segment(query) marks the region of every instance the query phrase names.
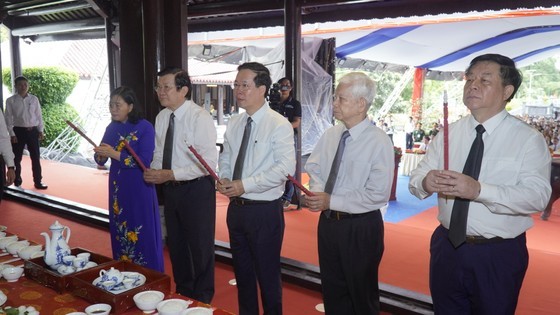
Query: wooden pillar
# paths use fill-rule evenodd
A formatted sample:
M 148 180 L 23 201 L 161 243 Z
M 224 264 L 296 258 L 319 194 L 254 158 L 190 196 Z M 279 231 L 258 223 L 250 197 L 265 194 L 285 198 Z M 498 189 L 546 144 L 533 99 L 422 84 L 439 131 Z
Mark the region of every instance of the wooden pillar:
M 21 60 L 19 36 L 13 36 L 10 30 L 10 48 L 12 63 L 11 67 L 12 91 L 15 92 L 15 85 L 14 81 L 16 77 L 22 75 L 22 65 Z
M 121 79 L 119 75 L 120 73 L 120 57 L 119 59 L 120 53 L 118 48 L 113 42 L 113 36 L 115 32 L 115 26 L 110 22 L 110 18 L 105 18 L 105 34 L 106 44 L 108 63 L 107 65 L 109 74 L 109 87 L 111 91 L 120 86 Z
M 175 66 L 188 70 L 188 39 L 187 35 L 188 31 L 187 18 L 187 1 L 183 0 L 175 0 L 173 1 L 164 1 L 164 14 L 165 18 L 163 26 L 164 27 L 163 38 L 164 47 L 163 58 L 163 67 Z
M 145 0 L 132 1 L 119 1 L 119 7 L 120 17 L 119 30 L 121 66 L 121 85 L 126 85 L 134 89 L 147 119 L 154 124 L 159 108 L 153 88 L 157 82 L 157 72 L 161 64 L 161 53 L 163 45 L 162 6 L 163 1 Z
M 302 92 L 301 49 L 301 7 L 296 0 L 286 0 L 285 3 L 284 24 L 285 30 L 285 62 L 286 76 L 292 79 L 294 83 L 293 90 L 293 98 L 300 100 L 301 98 Z M 301 128 L 298 127 L 296 150 L 296 172 L 295 176 L 301 183 Z

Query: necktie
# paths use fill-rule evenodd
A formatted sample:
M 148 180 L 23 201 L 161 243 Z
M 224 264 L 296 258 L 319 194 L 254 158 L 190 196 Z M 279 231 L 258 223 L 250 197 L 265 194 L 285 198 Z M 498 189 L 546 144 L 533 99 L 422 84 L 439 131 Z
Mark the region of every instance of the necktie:
M 242 172 L 246 154 L 248 144 L 251 133 L 251 128 L 252 118 L 248 116 L 246 125 L 244 131 L 242 141 L 236 161 L 234 168 L 233 176 L 233 180 L 241 179 Z
M 163 152 L 162 169 L 171 169 L 172 163 L 173 142 L 174 128 L 174 118 L 175 116 L 173 112 L 170 117 L 165 139 Z
M 336 181 L 340 165 L 345 148 L 346 140 L 350 135 L 348 130 L 343 132 L 343 133 L 340 139 L 336 153 L 332 163 L 329 175 L 327 181 L 325 185 L 324 192 L 331 194 L 333 191 Z M 330 209 L 327 209 L 326 212 L 327 217 L 331 216 L 330 215 Z
M 459 247 L 466 240 L 466 231 L 468 212 L 470 200 L 460 198 L 456 198 L 453 206 L 449 230 L 449 239 L 455 248 Z M 463 170 L 463 174 L 468 175 L 477 180 L 479 176 L 484 149 L 484 144 L 482 138 L 482 136 L 485 131 L 484 127 L 480 123 L 476 128 L 477 135 L 472 145 L 466 162 Z

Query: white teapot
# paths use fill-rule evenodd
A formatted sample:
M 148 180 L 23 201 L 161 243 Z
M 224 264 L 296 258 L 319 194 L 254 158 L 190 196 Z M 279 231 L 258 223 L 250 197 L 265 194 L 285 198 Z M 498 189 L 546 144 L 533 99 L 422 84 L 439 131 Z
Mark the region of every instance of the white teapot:
M 45 232 L 41 233 L 45 239 L 45 251 L 44 260 L 46 264 L 50 267 L 55 270 L 63 264 L 63 257 L 69 255 L 71 251 L 68 245 L 68 242 L 70 237 L 71 231 L 69 227 L 61 225 L 57 220 L 55 223 L 49 227 L 51 232 L 51 236 Z M 64 232 L 66 229 L 66 237 L 64 237 Z

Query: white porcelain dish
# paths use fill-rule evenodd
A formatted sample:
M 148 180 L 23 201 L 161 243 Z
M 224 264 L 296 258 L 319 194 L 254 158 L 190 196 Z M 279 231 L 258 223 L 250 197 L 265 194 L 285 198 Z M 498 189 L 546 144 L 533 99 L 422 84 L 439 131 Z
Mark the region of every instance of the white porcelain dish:
M 124 284 L 122 282 L 117 284 L 117 285 L 110 290 L 107 291 L 110 292 L 114 294 L 119 294 L 121 293 L 142 285 L 146 282 L 146 277 L 143 275 L 138 273 L 128 272 L 122 272 L 124 275 L 124 279 L 128 279 L 131 274 L 138 275 L 137 280 L 130 288 L 125 288 Z M 99 287 L 102 277 L 98 277 L 91 283 L 95 286 Z

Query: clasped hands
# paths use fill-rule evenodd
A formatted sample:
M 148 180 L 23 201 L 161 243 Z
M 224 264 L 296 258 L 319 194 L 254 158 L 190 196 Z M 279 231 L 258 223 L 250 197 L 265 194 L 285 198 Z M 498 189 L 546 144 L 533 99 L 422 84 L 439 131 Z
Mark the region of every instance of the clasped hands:
M 231 181 L 231 180 L 227 178 L 223 178 L 218 181 L 217 182 L 217 187 L 218 191 L 229 198 L 236 197 L 240 196 L 245 193 L 245 192 L 242 180 L 235 180 Z
M 422 184 L 425 191 L 431 194 L 434 193 L 441 193 L 450 196 L 459 197 L 464 199 L 473 200 L 479 196 L 481 187 L 478 181 L 467 175 L 455 171 L 447 170 L 430 170 L 424 178 Z
M 318 211 L 322 211 L 330 208 L 330 201 L 331 195 L 327 193 L 323 192 L 313 192 L 313 196 L 306 195 L 302 195 L 300 200 L 303 206 L 309 208 L 309 210 L 314 212 Z

